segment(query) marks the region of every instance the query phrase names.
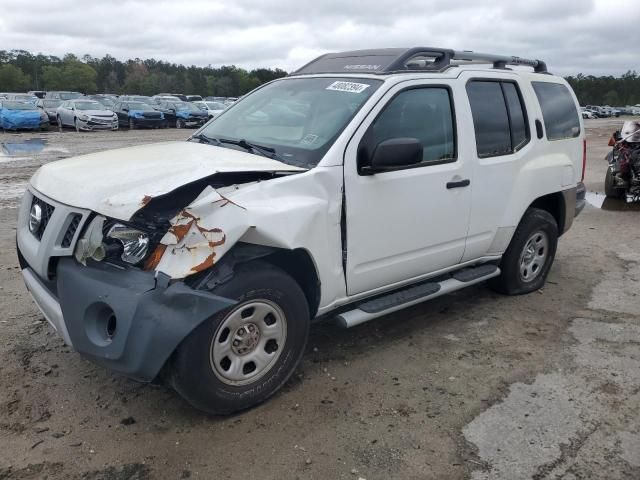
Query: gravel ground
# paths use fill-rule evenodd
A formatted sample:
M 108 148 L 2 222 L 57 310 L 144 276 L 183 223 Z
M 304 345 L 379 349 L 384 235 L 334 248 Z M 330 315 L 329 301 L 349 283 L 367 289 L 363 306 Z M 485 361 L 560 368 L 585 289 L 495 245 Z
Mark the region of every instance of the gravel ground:
M 282 392 L 263 405 L 237 416 L 215 418 L 196 412 L 171 391 L 161 386 L 138 384 L 92 365 L 67 347 L 50 329 L 23 287 L 14 250 L 16 207 L 26 182 L 40 164 L 77 154 L 184 137 L 189 133 L 177 130 L 89 133 L 0 134 L 0 479 L 176 479 L 180 478 L 261 479 L 423 479 L 427 478 L 518 479 L 640 479 L 640 226 L 638 208 L 604 200 L 601 195 L 608 135 L 621 124 L 621 119 L 587 121 L 589 155 L 586 181 L 590 203 L 561 242 L 545 289 L 522 297 L 499 296 L 482 284 L 345 331 L 329 323 L 314 325 L 303 364 Z

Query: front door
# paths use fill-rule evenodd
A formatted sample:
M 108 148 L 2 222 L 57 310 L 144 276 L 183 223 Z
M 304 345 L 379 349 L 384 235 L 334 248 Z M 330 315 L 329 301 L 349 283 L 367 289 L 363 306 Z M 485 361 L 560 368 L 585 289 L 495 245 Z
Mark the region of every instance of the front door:
M 344 166 L 346 210 L 347 290 L 350 296 L 413 279 L 459 263 L 463 257 L 469 220 L 472 179 L 467 149 L 458 139 L 453 93 L 455 86 L 450 87 L 422 81 L 410 81 L 394 86 L 376 106 L 355 134 L 346 150 Z M 367 174 L 366 166 L 377 144 L 392 138 L 416 138 L 422 143 L 423 153 L 422 162 L 410 167 L 381 173 Z

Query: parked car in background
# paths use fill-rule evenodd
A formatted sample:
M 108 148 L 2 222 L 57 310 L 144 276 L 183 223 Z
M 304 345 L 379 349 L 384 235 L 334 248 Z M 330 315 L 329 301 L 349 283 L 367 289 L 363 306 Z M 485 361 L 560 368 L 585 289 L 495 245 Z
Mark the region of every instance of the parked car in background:
M 186 101 L 192 102 L 201 101 L 203 100 L 202 96 L 198 95 L 186 95 Z
M 32 103 L 28 102 L 3 99 L 0 102 L 0 128 L 3 130 L 25 130 L 48 129 L 49 124 L 48 117 Z
M 90 130 L 109 129 L 114 130 L 118 129 L 118 117 L 113 111 L 108 109 L 98 102 L 93 100 L 83 99 L 65 100 L 57 109 L 57 122 L 60 129 L 66 126 L 73 127 L 79 132 L 83 130 Z
M 208 119 L 208 114 L 190 102 L 172 101 L 160 102 L 158 109 L 163 112 L 168 125 L 172 127 L 181 128 L 202 126 Z
M 28 94 L 33 95 L 40 99 L 43 99 L 45 96 L 46 92 L 44 91 L 29 91 Z
M 97 101 L 109 109 L 113 110 L 114 104 L 115 106 L 115 101 L 113 97 L 109 95 L 98 94 L 96 95 L 90 95 L 86 97 L 88 98 Z
M 202 110 L 207 112 L 209 120 L 210 119 L 214 118 L 224 111 L 226 107 L 223 103 L 219 102 L 209 101 L 197 101 L 192 103 Z
M 114 111 L 118 118 L 119 126 L 133 129 L 141 127 L 154 128 L 166 128 L 166 124 L 164 114 L 157 110 L 147 103 L 130 101 L 131 102 L 119 102 L 115 104 Z
M 160 95 L 155 95 L 151 98 L 159 104 L 165 102 L 182 102 L 182 100 L 176 96 L 170 95 L 158 94 Z
M 32 103 L 34 106 L 39 98 L 31 94 L 25 93 L 10 93 L 5 95 L 7 100 L 27 102 Z
M 48 118 L 50 124 L 57 125 L 57 109 L 61 104 L 63 100 L 49 99 L 38 99 L 36 106 L 46 114 Z
M 66 100 L 70 100 L 84 97 L 83 93 L 78 92 L 66 91 L 50 91 L 46 93 L 45 98 L 52 99 Z
M 208 96 L 204 98 L 204 101 L 214 101 L 224 103 L 226 99 L 226 97 L 214 96 Z
M 224 103 L 228 106 L 236 102 L 239 99 L 236 97 L 229 97 L 227 98 L 226 98 Z
M 593 113 L 599 118 L 606 118 L 610 116 L 610 114 L 607 110 L 600 106 L 590 105 L 589 104 L 586 108 Z
M 145 103 L 154 107 L 158 105 L 157 100 L 149 96 L 137 95 L 123 95 L 118 98 L 118 101 L 125 102 L 140 102 Z
M 581 113 L 583 119 L 592 119 L 596 118 L 596 117 L 592 111 L 586 109 L 586 107 L 580 107 Z

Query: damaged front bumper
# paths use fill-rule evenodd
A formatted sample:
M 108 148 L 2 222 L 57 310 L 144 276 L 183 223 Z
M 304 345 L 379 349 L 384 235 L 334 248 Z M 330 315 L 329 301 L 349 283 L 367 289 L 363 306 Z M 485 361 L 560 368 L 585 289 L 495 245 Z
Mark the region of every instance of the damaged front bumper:
M 92 362 L 140 381 L 152 381 L 158 374 L 170 356 L 183 339 L 204 321 L 216 313 L 236 303 L 232 300 L 217 296 L 205 291 L 195 290 L 181 281 L 170 283 L 166 275 L 132 269 L 123 269 L 109 264 L 97 263 L 84 267 L 69 257 L 58 260 L 55 283 L 43 282 L 29 265 L 23 264 L 23 276 L 26 285 L 38 306 L 48 321 L 67 343 Z

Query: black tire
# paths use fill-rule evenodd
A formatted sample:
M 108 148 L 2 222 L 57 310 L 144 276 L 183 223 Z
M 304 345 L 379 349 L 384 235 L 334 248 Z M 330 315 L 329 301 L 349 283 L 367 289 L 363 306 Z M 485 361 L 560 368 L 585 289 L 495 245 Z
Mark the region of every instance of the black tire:
M 621 198 L 624 193 L 623 189 L 617 188 L 614 185 L 614 177 L 612 173 L 611 168 L 607 168 L 604 184 L 604 189 L 606 197 L 613 198 Z
M 180 129 L 182 128 L 186 128 L 186 127 L 183 120 L 179 119 L 177 119 L 176 122 L 176 128 Z
M 541 288 L 544 284 L 554 259 L 557 247 L 558 233 L 557 223 L 553 216 L 547 211 L 535 208 L 530 208 L 525 213 L 519 224 L 507 249 L 503 256 L 500 265 L 501 275 L 489 281 L 490 286 L 498 292 L 509 295 L 517 295 L 529 293 Z M 544 247 L 544 261 L 534 270 L 530 270 L 531 279 L 525 279 L 521 270 L 525 268 L 523 264 L 526 254 L 524 249 L 528 246 L 536 246 L 528 243 L 542 237 L 546 238 L 546 243 Z M 533 236 L 539 234 L 538 238 Z
M 136 126 L 134 121 L 132 120 L 134 119 L 129 118 L 128 125 L 129 129 L 132 130 L 136 129 Z
M 62 132 L 64 127 L 62 121 L 61 117 L 59 116 L 57 116 L 57 123 L 59 131 Z
M 170 361 L 167 378 L 175 390 L 193 406 L 208 413 L 219 415 L 228 414 L 250 408 L 264 401 L 282 387 L 294 372 L 304 353 L 310 327 L 309 308 L 304 293 L 296 281 L 283 271 L 265 262 L 255 261 L 237 267 L 233 277 L 228 282 L 214 288 L 213 294 L 238 300 L 239 304 L 223 311 L 204 322 L 185 339 L 174 353 Z M 254 381 L 240 385 L 233 385 L 222 380 L 214 370 L 212 345 L 220 335 L 219 329 L 236 312 L 245 317 L 240 305 L 253 300 L 265 300 L 277 305 L 284 314 L 286 337 L 277 357 L 263 374 Z

